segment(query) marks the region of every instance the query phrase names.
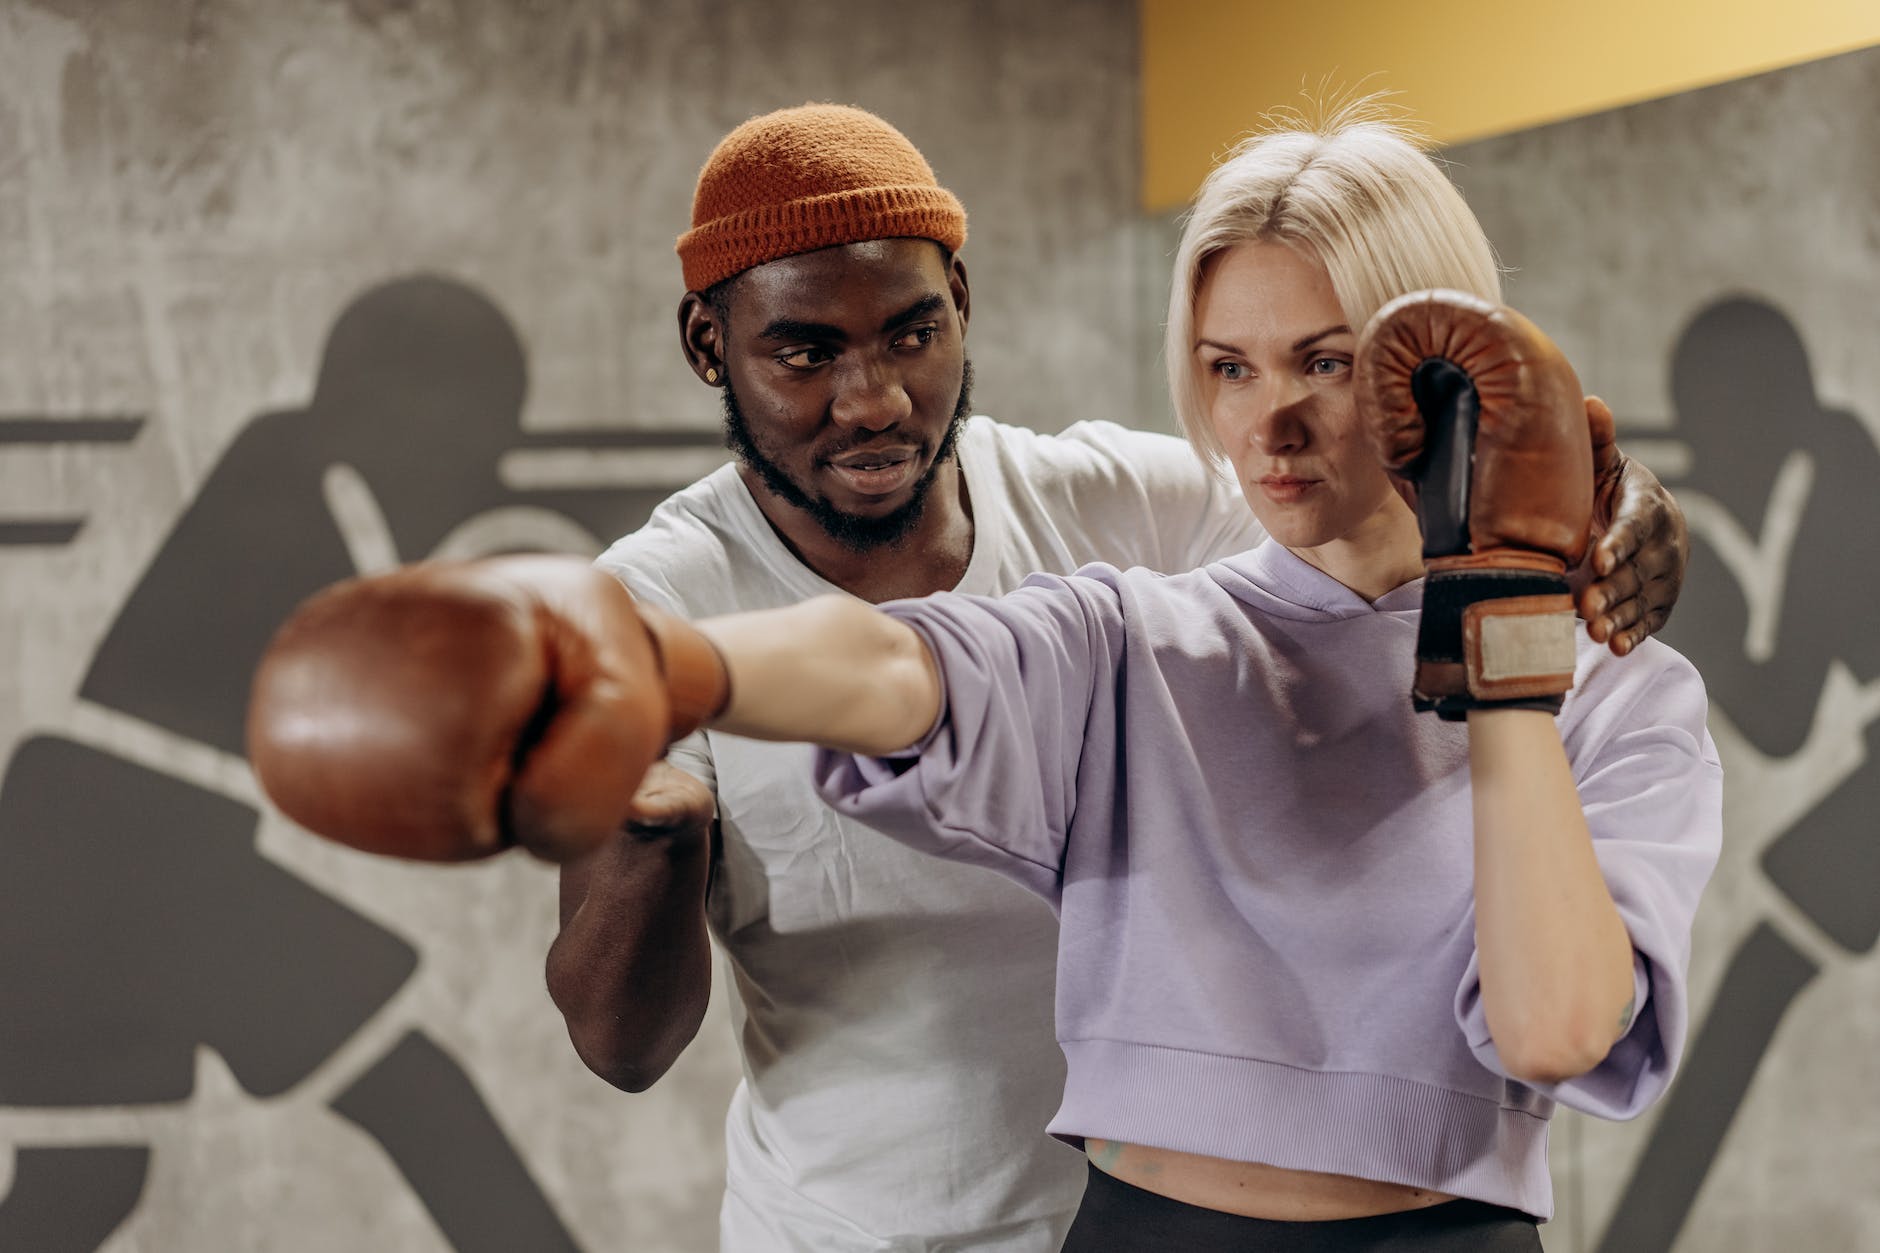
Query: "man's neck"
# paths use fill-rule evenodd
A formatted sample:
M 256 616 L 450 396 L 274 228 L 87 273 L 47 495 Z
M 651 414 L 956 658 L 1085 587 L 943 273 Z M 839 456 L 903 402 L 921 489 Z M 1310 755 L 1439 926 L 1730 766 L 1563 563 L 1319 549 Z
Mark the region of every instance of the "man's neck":
M 899 544 L 858 551 L 831 538 L 810 514 L 771 493 L 756 473 L 740 465 L 739 473 L 771 527 L 796 558 L 823 579 L 864 600 L 874 603 L 950 590 L 962 579 L 973 552 L 974 524 L 958 456 L 939 466 L 918 522 Z

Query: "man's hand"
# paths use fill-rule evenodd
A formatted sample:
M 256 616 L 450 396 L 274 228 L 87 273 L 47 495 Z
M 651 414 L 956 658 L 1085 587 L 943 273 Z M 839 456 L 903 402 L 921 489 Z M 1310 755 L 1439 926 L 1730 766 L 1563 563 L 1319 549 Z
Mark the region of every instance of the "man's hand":
M 662 761 L 651 766 L 631 800 L 626 829 L 631 836 L 643 839 L 704 839 L 715 816 L 714 796 L 705 785 L 689 773 Z
M 1569 576 L 1579 613 L 1594 640 L 1607 643 L 1615 655 L 1624 656 L 1665 625 L 1678 598 L 1691 547 L 1683 512 L 1650 469 L 1626 456 L 1616 445 L 1613 416 L 1607 404 L 1595 397 L 1585 399 L 1594 460 L 1593 546 Z

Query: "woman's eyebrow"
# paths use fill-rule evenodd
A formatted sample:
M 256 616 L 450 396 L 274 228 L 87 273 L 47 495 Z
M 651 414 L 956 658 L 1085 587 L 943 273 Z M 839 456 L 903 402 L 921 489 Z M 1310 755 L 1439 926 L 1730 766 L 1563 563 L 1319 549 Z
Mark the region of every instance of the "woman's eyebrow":
M 1337 325 L 1307 336 L 1295 342 L 1290 350 L 1296 353 L 1311 346 L 1321 340 L 1342 333 L 1350 333 L 1350 327 L 1342 323 Z

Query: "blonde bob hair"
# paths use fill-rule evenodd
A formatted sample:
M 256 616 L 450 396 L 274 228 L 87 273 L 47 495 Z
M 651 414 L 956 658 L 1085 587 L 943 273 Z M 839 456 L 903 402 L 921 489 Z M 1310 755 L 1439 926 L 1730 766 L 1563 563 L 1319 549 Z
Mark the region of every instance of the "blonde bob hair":
M 1361 101 L 1317 126 L 1267 131 L 1242 142 L 1204 181 L 1187 216 L 1175 261 L 1164 347 L 1171 398 L 1187 438 L 1206 459 L 1218 463 L 1225 455 L 1210 423 L 1195 354 L 1195 303 L 1210 260 L 1243 242 L 1282 242 L 1315 257 L 1325 266 L 1349 325 L 1357 333 L 1377 309 L 1403 293 L 1437 287 L 1463 290 L 1500 303 L 1500 272 L 1481 226 L 1450 179 L 1407 130 Z

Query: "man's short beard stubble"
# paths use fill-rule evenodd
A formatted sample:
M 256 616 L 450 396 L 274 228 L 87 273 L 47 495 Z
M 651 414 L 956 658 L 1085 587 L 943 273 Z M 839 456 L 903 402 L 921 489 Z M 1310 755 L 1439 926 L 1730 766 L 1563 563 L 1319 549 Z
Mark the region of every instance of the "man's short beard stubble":
M 941 467 L 955 456 L 959 433 L 970 413 L 972 370 L 970 361 L 964 359 L 958 400 L 934 459 L 915 486 L 908 502 L 894 512 L 880 517 L 867 517 L 844 512 L 823 498 L 812 495 L 758 448 L 728 377 L 722 389 L 724 444 L 742 464 L 755 471 L 772 494 L 808 514 L 826 535 L 855 554 L 897 547 L 909 536 L 922 517 L 933 484 Z M 871 443 L 876 436 L 866 434 L 828 452 L 832 456 Z

